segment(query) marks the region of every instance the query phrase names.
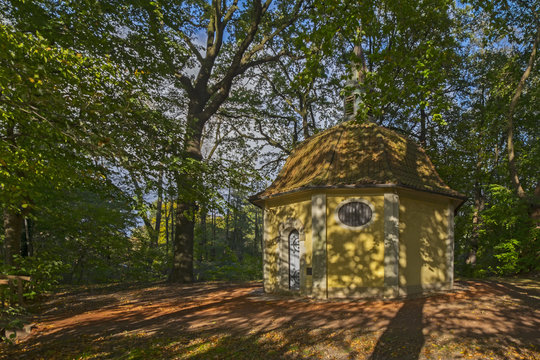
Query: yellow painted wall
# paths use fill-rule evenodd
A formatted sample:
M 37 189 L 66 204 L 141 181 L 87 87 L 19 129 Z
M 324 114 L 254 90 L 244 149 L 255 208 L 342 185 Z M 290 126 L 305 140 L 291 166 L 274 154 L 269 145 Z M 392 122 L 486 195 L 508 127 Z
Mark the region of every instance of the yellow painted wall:
M 334 189 L 326 191 L 327 286 L 329 296 L 353 296 L 366 289 L 381 289 L 384 285 L 384 193 L 387 189 Z M 448 227 L 448 215 L 450 200 L 444 197 L 408 190 L 399 190 L 399 285 L 411 293 L 435 287 L 449 281 L 447 271 Z M 272 292 L 278 290 L 278 273 L 279 225 L 289 218 L 298 220 L 303 224 L 305 233 L 304 249 L 305 253 L 301 261 L 305 267 L 312 267 L 312 231 L 311 198 L 313 191 L 279 197 L 265 201 L 265 290 Z M 365 199 L 374 206 L 374 221 L 369 225 L 359 230 L 347 228 L 340 224 L 335 212 L 340 203 L 351 198 Z M 306 282 L 301 292 L 308 295 L 312 286 L 312 277 L 304 274 Z
M 305 262 L 307 267 L 311 266 L 312 243 L 311 240 L 311 194 L 305 193 L 300 195 L 285 197 L 269 200 L 265 203 L 266 210 L 266 215 L 264 227 L 266 243 L 265 246 L 265 262 L 264 266 L 265 278 L 265 287 L 266 291 L 275 291 L 278 287 L 278 265 L 279 227 L 287 218 L 297 219 L 303 224 L 305 233 L 305 253 L 304 258 L 300 260 Z M 311 284 L 311 277 L 306 277 L 306 287 L 310 288 Z
M 382 191 L 372 190 L 361 190 L 345 192 L 336 190 L 327 192 L 327 257 L 328 291 L 330 296 L 348 295 L 353 293 L 360 288 L 371 287 L 383 287 L 384 281 L 384 196 Z M 338 220 L 335 213 L 339 203 L 351 198 L 358 198 L 366 200 L 374 206 L 374 221 L 366 227 L 356 230 L 344 227 Z
M 399 286 L 412 288 L 414 292 L 422 289 L 429 289 L 431 285 L 448 281 L 447 276 L 447 250 L 448 228 L 448 200 L 423 198 L 409 194 L 400 194 L 399 228 L 400 232 L 399 241 Z

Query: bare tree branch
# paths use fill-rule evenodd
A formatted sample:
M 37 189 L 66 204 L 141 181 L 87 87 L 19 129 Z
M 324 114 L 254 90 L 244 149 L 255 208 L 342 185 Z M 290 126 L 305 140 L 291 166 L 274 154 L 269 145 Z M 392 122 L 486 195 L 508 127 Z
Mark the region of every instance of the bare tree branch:
M 259 122 L 257 122 L 258 130 L 261 135 L 260 137 L 241 132 L 234 124 L 230 124 L 231 128 L 240 136 L 251 140 L 258 141 L 264 141 L 268 144 L 283 151 L 283 152 L 290 155 L 290 150 L 267 134 L 266 134 L 262 128 L 262 124 Z M 222 112 L 221 115 L 228 117 L 237 119 L 241 118 L 245 118 L 247 116 L 239 116 L 231 114 L 226 112 Z

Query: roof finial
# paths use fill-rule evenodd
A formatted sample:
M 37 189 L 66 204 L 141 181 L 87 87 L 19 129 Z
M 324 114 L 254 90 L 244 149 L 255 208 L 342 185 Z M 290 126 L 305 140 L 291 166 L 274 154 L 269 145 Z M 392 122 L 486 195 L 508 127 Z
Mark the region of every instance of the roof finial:
M 364 83 L 367 70 L 364 53 L 362 47 L 362 31 L 361 26 L 357 30 L 353 52 L 354 54 L 351 65 L 351 78 L 346 83 L 345 87 L 344 110 L 345 119 L 347 120 L 356 119 L 360 109 L 361 101 L 361 93 L 362 89 L 360 85 Z

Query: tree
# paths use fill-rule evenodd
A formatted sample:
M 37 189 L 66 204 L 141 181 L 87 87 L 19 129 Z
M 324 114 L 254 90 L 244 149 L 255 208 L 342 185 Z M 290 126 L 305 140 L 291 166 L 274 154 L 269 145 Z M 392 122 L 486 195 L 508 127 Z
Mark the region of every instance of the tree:
M 273 174 L 298 143 L 339 121 L 343 112 L 340 94 L 342 79 L 346 74 L 343 67 L 339 65 L 338 57 L 342 54 L 332 54 L 324 55 L 320 52 L 316 53 L 320 45 L 313 41 L 308 48 L 304 43 L 298 48 L 294 48 L 295 57 L 285 57 L 275 62 L 251 70 L 248 82 L 234 89 L 228 102 L 218 113 L 224 118 L 223 125 L 231 129 L 232 137 L 239 137 L 245 141 L 237 146 L 253 147 L 252 153 L 261 154 L 255 159 L 259 164 L 260 173 Z
M 177 208 L 175 224 L 174 252 L 172 270 L 168 280 L 178 282 L 193 282 L 193 255 L 194 217 L 202 189 L 198 186 L 201 182 L 202 160 L 201 144 L 205 126 L 228 98 L 233 84 L 249 69 L 278 59 L 287 53 L 279 37 L 298 20 L 305 5 L 303 0 L 293 2 L 268 0 L 263 3 L 259 0 L 240 5 L 236 0 L 231 2 L 225 1 L 197 1 L 190 3 L 174 1 L 143 3 L 130 5 L 131 21 L 127 26 L 133 32 L 128 35 L 131 44 L 142 44 L 136 48 L 141 62 L 148 61 L 149 71 L 155 71 L 156 79 L 166 80 L 167 84 L 181 90 L 186 99 L 185 123 L 182 140 L 174 143 L 170 151 L 179 164 L 178 169 L 173 172 L 178 191 Z M 276 52 L 271 52 L 271 45 L 283 49 Z
M 478 0 L 471 2 L 482 10 L 487 18 L 486 35 L 486 41 L 490 41 L 505 48 L 514 55 L 508 59 L 509 63 L 505 66 L 517 66 L 520 70 L 516 69 L 512 81 L 513 85 L 508 84 L 504 87 L 508 101 L 506 116 L 507 128 L 507 134 L 506 139 L 508 162 L 511 182 L 517 196 L 523 200 L 528 200 L 531 204 L 531 214 L 536 212 L 540 206 L 540 200 L 534 195 L 540 185 L 540 181 L 530 185 L 535 188 L 531 191 L 526 191 L 520 179 L 520 173 L 518 165 L 515 144 L 515 117 L 520 99 L 524 91 L 527 91 L 527 84 L 536 66 L 537 53 L 540 40 L 540 9 L 538 3 L 507 0 L 495 3 Z
M 107 171 L 93 155 L 107 153 L 107 145 L 110 141 L 110 131 L 103 119 L 117 120 L 119 114 L 125 110 L 122 94 L 118 89 L 112 91 L 111 86 L 119 84 L 115 66 L 105 59 L 96 59 L 74 50 L 65 48 L 51 43 L 38 32 L 24 32 L 15 26 L 2 22 L 0 26 L 0 88 L 2 92 L 0 99 L 0 185 L 1 189 L 0 202 L 4 210 L 5 260 L 7 264 L 13 264 L 13 255 L 20 254 L 20 241 L 24 216 L 40 206 L 48 185 L 51 189 L 70 188 L 73 177 L 84 177 L 96 180 L 107 175 Z
M 533 14 L 524 6 L 533 4 L 503 2 L 497 3 L 473 2 L 476 6 L 468 9 L 462 30 L 466 33 L 461 81 L 461 87 L 452 110 L 444 115 L 449 125 L 441 128 L 436 140 L 440 149 L 432 157 L 444 179 L 449 180 L 450 185 L 469 195 L 470 199 L 460 210 L 461 216 L 456 218 L 456 268 L 468 275 L 483 275 L 490 274 L 507 275 L 536 269 L 537 259 L 537 231 L 529 219 L 534 202 L 530 195 L 524 201 L 519 199 L 512 176 L 508 156 L 511 152 L 508 146 L 509 121 L 508 116 L 509 105 L 516 93 L 516 87 L 527 68 L 532 44 L 528 43 L 536 30 Z M 513 119 L 516 153 L 515 164 L 525 188 L 529 194 L 533 192 L 537 180 L 538 166 L 538 131 L 537 120 L 534 114 L 538 111 L 538 77 L 533 70 L 521 96 Z M 512 7 L 512 13 L 507 12 L 506 6 Z

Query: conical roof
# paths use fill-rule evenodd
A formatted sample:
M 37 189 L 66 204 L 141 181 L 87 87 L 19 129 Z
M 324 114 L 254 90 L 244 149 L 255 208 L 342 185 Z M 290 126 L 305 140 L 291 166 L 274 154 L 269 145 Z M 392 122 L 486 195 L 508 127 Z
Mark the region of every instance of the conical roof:
M 438 174 L 426 153 L 417 143 L 391 130 L 372 123 L 359 123 L 347 121 L 324 131 L 309 138 L 297 146 L 288 158 L 284 166 L 273 183 L 268 188 L 252 197 L 252 202 L 286 193 L 317 188 L 383 187 L 397 186 L 435 193 L 464 200 L 465 196 L 447 186 Z

